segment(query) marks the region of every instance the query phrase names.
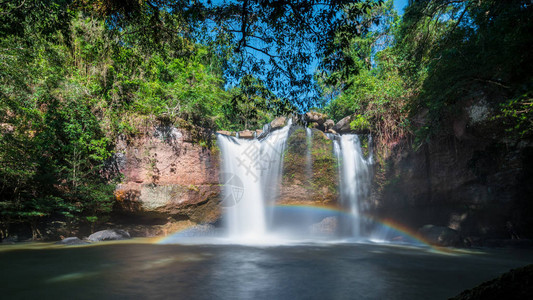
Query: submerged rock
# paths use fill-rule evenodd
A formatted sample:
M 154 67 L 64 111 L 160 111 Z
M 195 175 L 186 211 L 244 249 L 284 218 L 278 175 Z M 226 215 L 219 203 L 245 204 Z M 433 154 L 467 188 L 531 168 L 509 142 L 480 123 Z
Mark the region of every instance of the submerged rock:
M 67 245 L 82 245 L 89 244 L 88 242 L 81 240 L 77 237 L 67 237 L 60 241 L 56 242 L 56 244 Z
M 433 245 L 451 247 L 461 246 L 461 239 L 459 233 L 455 230 L 448 227 L 440 226 L 429 225 L 425 225 L 418 230 L 418 234 L 427 242 Z
M 96 232 L 90 235 L 88 238 L 89 241 L 94 242 L 113 240 L 119 240 L 130 239 L 131 237 L 129 233 L 127 231 L 118 229 L 111 229 L 107 230 L 104 230 Z

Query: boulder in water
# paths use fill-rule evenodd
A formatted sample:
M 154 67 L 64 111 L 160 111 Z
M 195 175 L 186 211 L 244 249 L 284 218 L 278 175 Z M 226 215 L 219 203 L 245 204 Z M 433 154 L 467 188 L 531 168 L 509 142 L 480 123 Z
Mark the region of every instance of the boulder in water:
M 119 240 L 130 239 L 131 237 L 129 233 L 127 231 L 118 229 L 107 229 L 109 230 L 104 230 L 96 232 L 92 234 L 88 237 L 88 240 L 92 242 L 96 242 L 112 240 Z
M 461 239 L 459 233 L 455 230 L 448 227 L 431 225 L 425 225 L 418 230 L 418 234 L 427 242 L 433 245 L 448 247 L 454 247 L 461 246 Z
M 68 237 L 66 238 L 65 238 L 60 241 L 56 242 L 56 244 L 67 245 L 82 245 L 89 244 L 88 242 L 81 240 L 77 237 Z

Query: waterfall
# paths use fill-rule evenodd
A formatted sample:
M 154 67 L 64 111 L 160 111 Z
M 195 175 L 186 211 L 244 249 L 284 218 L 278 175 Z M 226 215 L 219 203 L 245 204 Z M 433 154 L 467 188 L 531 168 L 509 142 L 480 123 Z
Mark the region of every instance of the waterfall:
M 278 196 L 282 170 L 283 153 L 291 124 L 289 119 L 289 124 L 283 128 L 272 132 L 261 140 L 256 139 L 246 140 L 223 135 L 217 135 L 217 141 L 221 151 L 221 178 L 223 185 L 224 222 L 230 239 L 244 241 L 262 239 L 267 233 L 267 219 L 265 205 L 273 203 Z
M 342 220 L 341 228 L 344 235 L 348 235 L 352 237 L 360 237 L 360 200 L 369 195 L 370 179 L 370 166 L 372 162 L 371 150 L 368 157 L 366 159 L 363 153 L 360 140 L 357 135 L 349 134 L 338 136 L 328 135 L 334 142 L 334 152 L 338 160 L 338 166 L 340 182 L 339 188 L 340 190 L 340 200 L 342 207 L 350 212 L 349 217 Z M 371 143 L 370 136 L 367 143 Z

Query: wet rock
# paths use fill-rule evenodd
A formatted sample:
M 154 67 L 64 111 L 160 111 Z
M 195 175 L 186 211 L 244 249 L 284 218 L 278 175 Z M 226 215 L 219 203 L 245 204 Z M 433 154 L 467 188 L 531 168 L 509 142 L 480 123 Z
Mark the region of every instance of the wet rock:
M 256 130 L 255 131 L 256 137 L 260 137 L 263 133 L 263 130 L 258 129 Z
M 126 231 L 118 229 L 107 229 L 109 230 L 104 230 L 96 232 L 92 234 L 88 237 L 88 240 L 92 242 L 96 242 L 114 240 L 120 240 L 129 239 L 131 238 L 130 234 Z
M 222 131 L 217 131 L 218 134 L 220 134 L 228 136 L 232 136 L 232 132 L 228 131 L 220 130 Z
M 89 244 L 88 242 L 81 240 L 77 237 L 67 237 L 60 241 L 56 242 L 56 244 L 67 245 L 82 245 Z
M 310 230 L 311 234 L 316 235 L 334 235 L 337 231 L 338 225 L 338 221 L 336 217 L 327 217 L 318 223 L 312 224 Z
M 254 137 L 254 132 L 249 130 L 244 130 L 239 132 L 239 138 L 248 139 L 253 139 Z
M 448 247 L 456 247 L 462 245 L 460 236 L 458 232 L 448 227 L 440 226 L 429 225 L 425 225 L 418 230 L 418 234 L 427 242 L 433 245 Z
M 273 130 L 275 130 L 284 127 L 286 123 L 286 118 L 282 116 L 274 119 L 270 124 L 270 129 Z
M 350 127 L 350 123 L 352 120 L 352 116 L 347 116 L 335 124 L 332 129 L 336 132 L 339 133 L 349 133 L 352 131 Z
M 503 299 L 533 299 L 533 285 L 531 284 L 533 281 L 533 265 L 529 265 L 521 268 L 511 270 L 497 278 L 483 283 L 472 289 L 464 291 L 460 294 L 450 299 L 457 300 L 470 300 Z
M 330 119 L 329 119 L 324 122 L 324 129 L 327 133 L 330 129 L 331 131 L 335 125 L 334 121 Z

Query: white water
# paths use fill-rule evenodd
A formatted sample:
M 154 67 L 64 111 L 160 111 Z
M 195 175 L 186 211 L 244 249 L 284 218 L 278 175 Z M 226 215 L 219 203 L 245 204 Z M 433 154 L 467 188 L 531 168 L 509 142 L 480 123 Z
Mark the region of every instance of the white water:
M 279 130 L 271 132 L 262 140 L 255 139 L 249 140 L 222 135 L 217 136 L 222 158 L 221 171 L 221 179 L 223 184 L 224 210 L 223 222 L 230 242 L 245 243 L 279 243 L 278 239 L 280 235 L 291 240 L 315 238 L 307 232 L 312 224 L 313 216 L 300 211 L 296 215 L 286 211 L 278 211 L 274 213 L 272 209 L 266 209 L 274 206 L 279 196 L 283 167 L 283 156 L 291 124 Z M 339 216 L 337 232 L 343 238 L 357 238 L 361 237 L 360 222 L 360 200 L 369 195 L 371 155 L 365 159 L 358 135 L 327 135 L 333 142 L 333 150 L 338 160 L 340 205 L 346 211 L 350 213 L 345 216 Z M 312 140 L 312 131 L 307 128 L 306 133 L 307 154 L 304 169 L 312 177 L 312 158 L 311 154 Z M 280 231 L 280 223 L 286 226 Z M 287 236 L 287 231 L 292 233 Z
M 217 134 L 217 140 L 221 151 L 222 159 L 221 172 L 223 185 L 223 195 L 225 203 L 224 220 L 230 239 L 239 242 L 260 241 L 267 236 L 267 219 L 265 205 L 272 204 L 278 198 L 282 169 L 283 154 L 291 124 L 290 120 L 288 125 L 281 129 L 273 132 L 262 140 L 245 140 Z
M 349 218 L 343 221 L 341 225 L 344 234 L 356 238 L 361 236 L 360 225 L 361 225 L 360 214 L 360 201 L 369 195 L 370 179 L 370 166 L 372 163 L 372 156 L 370 153 L 368 159 L 364 156 L 358 135 L 349 134 L 333 137 L 334 145 L 334 152 L 337 157 L 339 163 L 338 167 L 340 180 L 340 186 L 339 184 L 341 205 L 350 212 Z M 369 137 L 369 144 L 372 142 Z

